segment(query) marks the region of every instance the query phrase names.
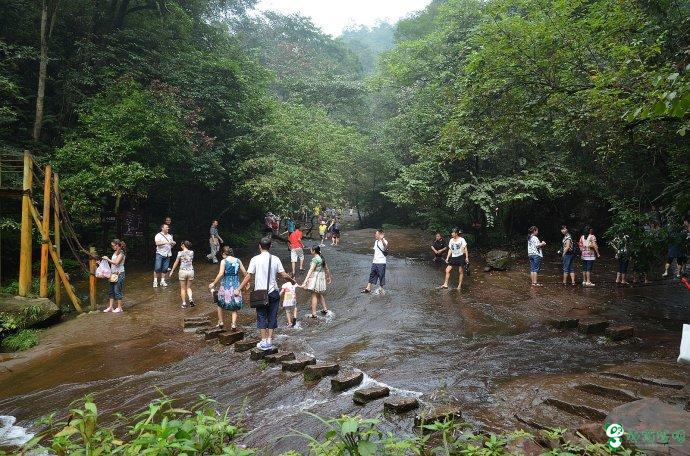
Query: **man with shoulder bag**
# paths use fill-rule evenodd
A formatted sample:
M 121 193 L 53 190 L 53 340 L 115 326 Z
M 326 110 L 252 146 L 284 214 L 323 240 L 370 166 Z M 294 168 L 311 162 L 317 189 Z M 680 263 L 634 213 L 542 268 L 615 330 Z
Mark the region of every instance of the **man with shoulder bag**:
M 250 293 L 250 307 L 256 308 L 257 318 L 257 327 L 260 332 L 261 340 L 256 346 L 264 351 L 273 348 L 272 339 L 274 331 L 277 327 L 277 318 L 280 296 L 277 280 L 278 276 L 294 284 L 295 282 L 285 271 L 279 258 L 270 254 L 271 238 L 262 238 L 259 244 L 260 253 L 251 259 L 245 277 L 238 287 L 238 291 L 244 289 L 253 277 L 255 290 Z

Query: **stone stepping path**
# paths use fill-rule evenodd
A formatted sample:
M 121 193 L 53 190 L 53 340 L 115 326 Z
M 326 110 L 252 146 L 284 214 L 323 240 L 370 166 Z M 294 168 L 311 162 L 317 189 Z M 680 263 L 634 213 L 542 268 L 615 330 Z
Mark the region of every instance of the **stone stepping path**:
M 275 347 L 266 350 L 254 347 L 250 351 L 250 359 L 256 361 L 263 360 L 269 355 L 277 354 L 279 349 Z
M 270 363 L 280 363 L 286 361 L 295 360 L 295 356 L 293 352 L 281 352 L 279 351 L 275 353 L 267 355 L 265 358 L 266 361 Z
M 225 332 L 219 335 L 218 339 L 221 345 L 232 345 L 244 339 L 245 335 L 244 331 L 233 331 L 229 332 Z
M 352 371 L 339 374 L 338 376 L 331 379 L 331 390 L 334 392 L 341 392 L 345 391 L 362 383 L 364 376 L 363 372 L 359 371 Z
M 353 402 L 358 405 L 364 405 L 375 400 L 385 397 L 388 397 L 390 394 L 390 388 L 383 386 L 374 386 L 372 387 L 364 388 L 356 390 L 353 396 Z
M 308 365 L 304 368 L 304 379 L 308 382 L 312 382 L 317 381 L 324 377 L 329 376 L 333 376 L 338 374 L 340 367 L 337 363 L 329 363 L 319 362 L 319 363 Z
M 316 364 L 316 359 L 313 357 L 299 357 L 294 360 L 282 362 L 282 370 L 290 372 L 300 372 L 305 369 L 306 366 Z
M 384 411 L 392 413 L 401 414 L 417 409 L 419 406 L 419 402 L 416 398 L 412 397 L 392 397 L 384 401 Z
M 558 330 L 563 330 L 576 329 L 581 333 L 587 335 L 597 335 L 604 334 L 613 341 L 620 341 L 632 339 L 635 333 L 634 327 L 627 325 L 621 325 L 611 326 L 609 321 L 602 319 L 593 318 L 581 319 L 574 317 L 559 317 L 546 320 L 546 325 Z

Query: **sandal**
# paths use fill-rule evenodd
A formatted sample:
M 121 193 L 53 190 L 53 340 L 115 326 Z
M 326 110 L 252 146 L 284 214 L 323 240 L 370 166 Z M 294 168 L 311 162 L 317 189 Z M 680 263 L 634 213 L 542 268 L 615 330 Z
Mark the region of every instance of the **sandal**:
M 215 327 L 215 329 L 220 329 L 221 331 L 224 327 L 224 325 L 222 324 L 217 324 Z
M 189 306 L 185 303 L 181 305 L 182 310 L 183 309 L 187 309 L 188 307 Z
M 363 293 L 371 293 L 371 290 L 365 288 L 360 292 Z
M 189 300 L 189 307 L 195 307 L 195 303 L 192 299 L 190 302 Z

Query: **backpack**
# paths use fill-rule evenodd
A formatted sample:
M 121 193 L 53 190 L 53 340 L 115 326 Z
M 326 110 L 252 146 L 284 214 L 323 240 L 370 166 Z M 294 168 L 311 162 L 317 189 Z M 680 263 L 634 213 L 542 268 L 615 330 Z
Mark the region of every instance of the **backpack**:
M 571 249 L 572 255 L 577 256 L 575 257 L 580 257 L 582 253 L 579 243 L 580 242 L 576 243 L 571 239 Z

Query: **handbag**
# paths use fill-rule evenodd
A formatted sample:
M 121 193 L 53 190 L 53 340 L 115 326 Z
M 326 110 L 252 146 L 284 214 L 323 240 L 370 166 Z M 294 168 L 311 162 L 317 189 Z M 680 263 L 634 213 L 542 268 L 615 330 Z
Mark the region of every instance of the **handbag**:
M 383 249 L 378 245 L 378 241 L 376 241 L 375 244 L 376 246 L 381 252 L 384 256 L 385 257 L 387 257 L 389 253 L 387 246 L 388 245 L 382 243 L 383 246 L 384 244 L 385 249 Z
M 120 274 L 118 273 L 111 273 L 109 278 L 109 282 L 114 283 L 118 282 Z
M 266 290 L 254 290 L 250 292 L 250 300 L 249 304 L 251 308 L 261 308 L 267 306 L 269 302 L 268 289 L 270 284 L 271 264 L 272 256 L 269 252 L 268 274 L 267 275 Z

